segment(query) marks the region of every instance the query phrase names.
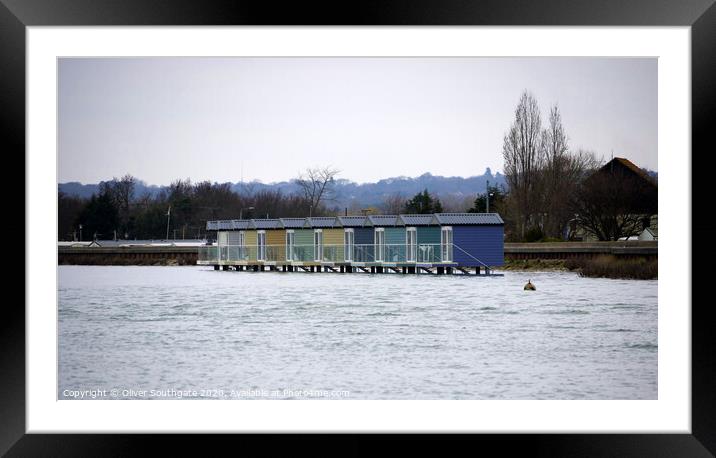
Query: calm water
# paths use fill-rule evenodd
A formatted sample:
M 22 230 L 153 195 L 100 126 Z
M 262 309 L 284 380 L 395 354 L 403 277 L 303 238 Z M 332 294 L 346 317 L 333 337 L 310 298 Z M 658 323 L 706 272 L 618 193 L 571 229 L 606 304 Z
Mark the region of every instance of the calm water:
M 474 278 L 388 275 L 219 272 L 205 267 L 59 266 L 59 398 L 76 398 L 82 390 L 107 390 L 95 393 L 99 398 L 148 399 L 164 398 L 269 399 L 657 399 L 657 282 L 578 278 L 577 274 L 506 272 L 504 277 Z M 529 293 L 521 289 L 529 277 L 539 290 Z

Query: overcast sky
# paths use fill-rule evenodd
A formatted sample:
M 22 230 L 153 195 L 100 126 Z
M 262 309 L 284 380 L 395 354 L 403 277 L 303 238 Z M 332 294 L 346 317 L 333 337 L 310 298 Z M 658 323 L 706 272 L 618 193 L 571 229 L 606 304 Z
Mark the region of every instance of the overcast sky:
M 339 177 L 364 183 L 394 176 L 416 176 L 428 172 L 436 175 L 465 176 L 481 175 L 487 167 L 502 172 L 502 140 L 513 119 L 514 110 L 523 90 L 530 90 L 541 104 L 544 125 L 550 104 L 559 104 L 571 149 L 587 148 L 609 159 L 611 155 L 627 157 L 639 166 L 657 170 L 657 59 L 620 58 L 106 58 L 59 59 L 59 180 L 92 183 L 129 173 L 151 184 L 164 185 L 177 178 L 226 182 L 259 180 L 267 183 L 292 179 L 308 166 L 330 165 L 342 171 Z

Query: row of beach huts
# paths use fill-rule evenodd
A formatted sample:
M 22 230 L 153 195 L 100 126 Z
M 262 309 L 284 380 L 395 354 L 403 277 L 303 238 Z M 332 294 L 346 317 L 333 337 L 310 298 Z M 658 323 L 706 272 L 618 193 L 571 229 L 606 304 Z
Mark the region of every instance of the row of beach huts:
M 433 214 L 414 214 L 227 220 L 207 221 L 207 231 L 216 231 L 216 244 L 199 248 L 198 265 L 212 265 L 215 269 L 260 271 L 269 270 L 323 272 L 389 272 L 418 273 L 422 271 L 432 273 L 474 272 L 479 274 L 481 269 L 486 273 L 504 264 L 504 222 L 498 213 L 437 213 Z

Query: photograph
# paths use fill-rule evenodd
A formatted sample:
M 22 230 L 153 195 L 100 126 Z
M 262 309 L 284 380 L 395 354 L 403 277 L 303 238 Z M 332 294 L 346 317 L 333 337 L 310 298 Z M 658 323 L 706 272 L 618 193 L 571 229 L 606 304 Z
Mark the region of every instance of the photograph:
M 206 400 L 229 401 L 272 400 L 659 400 L 658 232 L 659 61 L 658 57 L 454 57 L 138 56 L 86 57 L 57 57 L 57 400 Z

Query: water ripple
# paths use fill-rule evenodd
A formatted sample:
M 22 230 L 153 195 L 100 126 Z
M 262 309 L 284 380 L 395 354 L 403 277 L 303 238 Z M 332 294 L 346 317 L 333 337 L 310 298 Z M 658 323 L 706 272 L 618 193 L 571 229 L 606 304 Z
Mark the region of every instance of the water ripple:
M 587 279 L 568 272 L 506 272 L 502 278 L 437 277 L 409 275 L 358 275 L 215 272 L 201 267 L 115 267 L 59 266 L 59 389 L 112 388 L 151 389 L 169 387 L 185 389 L 348 390 L 348 399 L 657 399 L 657 282 Z M 529 277 L 539 290 L 528 292 L 521 289 Z M 285 398 L 305 399 L 294 393 Z

